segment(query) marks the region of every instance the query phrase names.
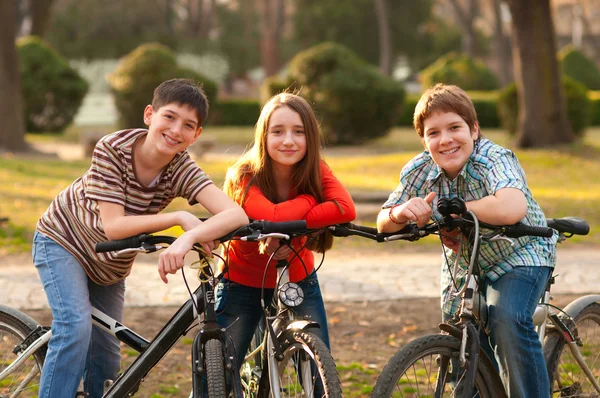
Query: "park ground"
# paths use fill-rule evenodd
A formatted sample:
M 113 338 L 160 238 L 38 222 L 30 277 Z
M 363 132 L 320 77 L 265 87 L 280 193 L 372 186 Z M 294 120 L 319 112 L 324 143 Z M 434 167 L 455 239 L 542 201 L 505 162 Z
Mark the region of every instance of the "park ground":
M 382 369 L 395 352 L 412 339 L 428 334 L 440 332 L 437 326 L 440 320 L 439 298 L 423 298 L 368 302 L 326 302 L 333 357 L 336 362 L 345 397 L 368 397 Z M 188 397 L 191 385 L 191 362 L 190 349 L 195 330 L 183 338 L 147 377 L 136 396 L 153 398 L 168 397 Z M 124 324 L 148 338 L 153 337 L 178 309 L 174 307 L 126 307 Z M 51 321 L 49 310 L 27 311 L 32 317 L 40 322 L 46 323 Z M 560 295 L 555 297 L 554 304 L 564 306 L 576 297 L 572 295 Z M 135 353 L 130 350 L 122 349 L 125 366 L 135 359 Z

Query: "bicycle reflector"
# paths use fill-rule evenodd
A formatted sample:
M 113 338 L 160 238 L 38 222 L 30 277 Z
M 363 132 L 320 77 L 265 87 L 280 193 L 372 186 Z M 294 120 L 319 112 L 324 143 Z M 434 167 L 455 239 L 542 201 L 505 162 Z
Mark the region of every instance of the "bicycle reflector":
M 283 304 L 284 304 L 288 307 L 294 307 L 299 305 L 303 302 L 304 298 L 304 293 L 302 289 L 298 284 L 292 282 L 288 282 L 279 287 L 279 298 Z

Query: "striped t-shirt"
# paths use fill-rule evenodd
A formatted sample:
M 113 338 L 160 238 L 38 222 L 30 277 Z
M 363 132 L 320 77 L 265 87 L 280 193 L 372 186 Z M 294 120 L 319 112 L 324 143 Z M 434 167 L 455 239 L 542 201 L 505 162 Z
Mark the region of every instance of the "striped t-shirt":
M 175 197 L 185 197 L 191 205 L 196 203 L 195 198 L 200 191 L 212 182 L 209 178 L 190 157 L 187 151 L 179 152 L 164 169 L 159 177 L 151 187 L 144 186 L 137 180 L 133 158 L 136 141 L 148 133 L 145 129 L 121 130 L 104 137 L 96 144 L 90 169 L 57 196 L 37 223 L 37 230 L 53 239 L 75 256 L 84 268 L 91 280 L 100 285 L 109 285 L 121 280 L 129 274 L 135 254 L 116 257 L 114 252 L 104 253 L 94 253 L 94 244 L 107 240 L 100 217 L 98 201 L 106 201 L 124 206 L 125 215 L 141 215 L 156 214 L 165 209 Z

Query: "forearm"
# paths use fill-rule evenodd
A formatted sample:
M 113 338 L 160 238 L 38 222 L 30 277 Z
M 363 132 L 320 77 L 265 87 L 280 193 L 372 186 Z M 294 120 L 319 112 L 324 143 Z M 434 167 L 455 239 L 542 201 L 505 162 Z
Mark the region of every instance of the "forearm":
M 180 212 L 172 212 L 170 213 L 156 214 L 150 215 L 128 216 L 123 215 L 115 217 L 111 217 L 110 221 L 103 224 L 104 232 L 109 240 L 123 239 L 143 233 L 153 233 L 159 231 L 164 230 L 176 225 L 180 225 Z
M 379 232 L 394 232 L 398 231 L 402 229 L 407 225 L 409 220 L 403 218 L 397 217 L 392 214 L 392 217 L 394 217 L 394 222 L 390 217 L 390 213 L 393 208 L 386 209 L 382 209 L 378 215 L 377 222 L 377 228 Z
M 498 191 L 493 195 L 490 195 L 478 200 L 467 202 L 467 209 L 473 211 L 480 221 L 496 225 L 509 225 L 517 223 L 526 216 L 527 208 L 527 204 L 525 196 L 522 191 L 512 188 L 506 188 Z
M 195 242 L 207 242 L 216 240 L 223 236 L 248 223 L 249 222 L 248 218 L 242 209 L 237 207 L 224 210 L 206 220 L 200 225 L 184 233 L 185 237 Z

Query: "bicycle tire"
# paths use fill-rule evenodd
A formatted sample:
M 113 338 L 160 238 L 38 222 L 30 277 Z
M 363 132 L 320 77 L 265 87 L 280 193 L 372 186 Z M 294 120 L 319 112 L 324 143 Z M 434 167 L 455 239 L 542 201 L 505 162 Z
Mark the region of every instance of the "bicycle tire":
M 212 398 L 224 398 L 227 396 L 226 387 L 226 378 L 224 368 L 222 342 L 217 339 L 211 339 L 206 342 L 204 347 L 205 355 L 205 364 L 208 392 L 208 396 Z
M 323 341 L 312 333 L 302 330 L 290 330 L 283 333 L 279 338 L 283 359 L 278 362 L 278 367 L 280 390 L 279 396 L 283 398 L 290 397 L 303 397 L 307 396 L 335 398 L 342 397 L 342 391 L 335 363 L 328 348 Z M 297 370 L 300 365 L 305 373 L 310 372 L 311 381 L 308 385 Z M 269 396 L 268 391 L 260 390 L 258 397 Z M 272 389 L 269 384 L 265 389 Z M 265 368 L 262 372 L 269 372 Z
M 561 397 L 600 396 L 576 361 L 559 330 L 555 329 L 549 332 L 545 338 L 543 347 L 553 395 Z M 585 307 L 572 318 L 576 326 L 574 331 L 581 341 L 583 345 L 579 347 L 580 352 L 597 381 L 600 374 L 600 304 L 592 303 Z
M 13 351 L 29 334 L 39 326 L 37 322 L 24 313 L 9 307 L 4 306 L 0 306 L 0 373 L 10 365 L 17 356 Z M 0 397 L 11 396 L 17 392 L 21 383 L 31 374 L 33 378 L 27 382 L 25 386 L 20 386 L 25 389 L 13 396 L 26 397 L 35 397 L 38 393 L 40 376 L 44 361 L 47 345 L 41 347 L 20 366 L 4 379 L 0 381 Z
M 455 337 L 448 335 L 428 335 L 416 339 L 407 344 L 392 357 L 378 378 L 372 396 L 377 398 L 396 397 L 445 397 L 462 396 L 459 390 L 460 380 L 451 379 L 458 373 L 453 371 L 453 363 L 457 363 L 460 347 L 460 341 Z M 483 398 L 504 396 L 504 388 L 491 362 L 480 353 L 475 381 L 474 396 Z M 440 381 L 443 385 L 440 392 L 439 388 Z M 439 370 L 446 365 L 446 369 Z M 437 368 L 438 374 L 434 374 Z

